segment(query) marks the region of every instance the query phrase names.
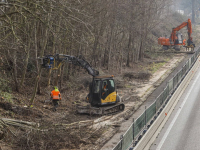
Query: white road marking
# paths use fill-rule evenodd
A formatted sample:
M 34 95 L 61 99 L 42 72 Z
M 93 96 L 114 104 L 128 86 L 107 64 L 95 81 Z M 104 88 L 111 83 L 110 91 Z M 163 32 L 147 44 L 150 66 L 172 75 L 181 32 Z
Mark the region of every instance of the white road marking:
M 183 107 L 187 100 L 193 89 L 195 84 L 196 84 L 197 81 L 200 76 L 200 73 L 199 73 L 192 85 L 183 102 L 179 108 L 179 109 L 176 114 L 167 130 L 166 131 L 164 135 L 157 148 L 156 149 L 156 150 L 160 150 L 164 143 L 169 133 L 178 117 Z

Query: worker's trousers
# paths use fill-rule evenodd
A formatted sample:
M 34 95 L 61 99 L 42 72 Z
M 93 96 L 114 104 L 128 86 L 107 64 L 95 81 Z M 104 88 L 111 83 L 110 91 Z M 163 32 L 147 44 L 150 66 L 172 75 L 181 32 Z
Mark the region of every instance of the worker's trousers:
M 56 109 L 58 106 L 58 101 L 60 100 L 56 99 L 53 99 L 53 104 L 54 106 L 53 111 L 56 111 Z

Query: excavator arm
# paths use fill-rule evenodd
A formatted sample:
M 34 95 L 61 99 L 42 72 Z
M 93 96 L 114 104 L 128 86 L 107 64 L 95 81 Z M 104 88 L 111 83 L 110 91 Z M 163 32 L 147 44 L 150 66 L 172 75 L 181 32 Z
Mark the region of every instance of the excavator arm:
M 195 48 L 195 45 L 192 40 L 191 33 L 192 35 L 192 26 L 191 21 L 192 20 L 188 19 L 188 26 L 187 24 L 188 32 L 188 36 L 187 45 L 190 46 L 194 46 Z
M 192 35 L 192 26 L 191 21 L 189 18 L 187 22 L 184 22 L 180 25 L 175 28 L 173 28 L 170 38 L 170 40 L 174 43 L 175 43 L 176 37 L 176 32 L 187 26 L 188 34 L 188 42 L 187 40 L 188 44 L 189 45 L 193 43 L 192 40 L 191 33 Z
M 187 26 L 188 23 L 187 22 L 183 22 L 183 23 L 175 28 L 172 29 L 171 37 L 170 35 L 171 41 L 173 41 L 174 42 L 176 38 L 176 32 L 180 30 L 186 26 Z
M 188 20 L 187 26 L 188 30 L 188 39 L 192 38 L 191 37 L 192 31 L 192 27 L 191 20 L 189 18 Z
M 94 78 L 94 76 L 98 76 L 99 75 L 99 71 L 96 70 L 92 68 L 90 64 L 81 56 L 77 57 L 68 55 L 60 54 L 57 54 L 53 55 L 49 55 L 42 57 L 44 58 L 38 58 L 41 60 L 41 64 L 43 68 L 48 68 L 57 69 L 64 63 L 73 63 L 71 64 L 79 66 L 87 70 L 88 74 L 92 75 Z

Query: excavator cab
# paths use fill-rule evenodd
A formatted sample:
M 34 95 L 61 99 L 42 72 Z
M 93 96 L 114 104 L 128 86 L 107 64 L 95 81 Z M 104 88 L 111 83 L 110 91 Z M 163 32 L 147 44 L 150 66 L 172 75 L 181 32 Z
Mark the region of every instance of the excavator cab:
M 87 101 L 88 99 L 89 105 L 83 106 L 77 106 L 77 112 L 81 114 L 88 114 L 103 115 L 116 113 L 121 112 L 124 110 L 125 106 L 121 101 L 119 96 L 117 93 L 113 76 L 94 76 L 93 79 L 92 83 L 90 85 L 90 91 L 87 97 L 86 96 Z
M 183 42 L 183 37 L 181 33 L 177 33 L 176 36 L 177 38 L 175 40 L 175 45 L 181 44 L 182 46 Z
M 101 106 L 105 105 L 114 104 L 120 101 L 120 97 L 117 94 L 117 92 L 115 88 L 115 83 L 113 77 L 114 76 L 95 76 L 97 77 L 93 77 L 93 80 L 91 85 L 90 86 L 90 92 L 87 97 L 87 98 L 92 106 Z

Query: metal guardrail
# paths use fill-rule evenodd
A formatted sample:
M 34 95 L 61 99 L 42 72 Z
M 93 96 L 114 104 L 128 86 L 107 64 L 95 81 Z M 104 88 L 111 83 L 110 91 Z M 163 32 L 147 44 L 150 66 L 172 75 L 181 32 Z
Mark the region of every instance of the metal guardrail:
M 130 147 L 131 144 L 133 144 L 133 146 L 136 146 L 138 142 L 142 137 L 163 109 L 167 103 L 170 98 L 173 94 L 177 88 L 189 71 L 195 62 L 198 57 L 200 52 L 200 47 L 193 55 L 178 72 L 173 78 L 169 80 L 164 90 L 163 91 L 149 107 L 134 121 L 126 132 L 125 134 L 120 137 L 120 141 L 118 143 L 113 149 L 114 150 L 125 150 Z

